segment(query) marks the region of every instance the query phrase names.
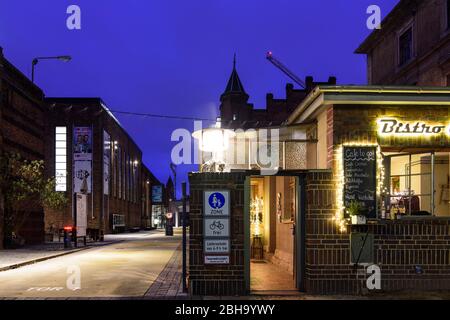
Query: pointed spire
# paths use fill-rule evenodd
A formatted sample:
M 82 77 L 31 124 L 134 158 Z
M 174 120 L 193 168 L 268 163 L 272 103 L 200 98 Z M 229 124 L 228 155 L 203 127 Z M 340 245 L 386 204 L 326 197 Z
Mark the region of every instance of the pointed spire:
M 234 54 L 233 65 L 233 69 L 230 77 L 223 95 L 231 93 L 235 94 L 237 93 L 246 94 L 244 89 L 237 72 L 236 69 L 236 54 Z

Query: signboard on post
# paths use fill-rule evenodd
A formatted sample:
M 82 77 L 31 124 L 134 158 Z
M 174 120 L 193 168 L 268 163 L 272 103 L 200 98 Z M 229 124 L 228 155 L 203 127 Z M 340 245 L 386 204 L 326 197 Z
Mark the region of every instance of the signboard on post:
M 343 197 L 344 196 L 343 202 L 346 207 L 353 201 L 359 202 L 366 209 L 368 214 L 367 217 L 372 218 L 376 218 L 376 160 L 377 156 L 376 151 L 376 147 L 368 146 L 345 146 L 343 150 L 343 155 L 344 177 L 345 179 Z
M 229 218 L 204 218 L 204 237 L 229 237 Z
M 219 239 L 217 240 L 207 239 L 205 240 L 204 241 L 204 252 L 207 253 L 228 253 L 230 252 L 229 243 L 230 243 L 229 239 Z
M 230 264 L 230 258 L 229 256 L 230 252 L 230 198 L 228 190 L 215 190 L 213 191 L 204 191 L 203 200 L 203 217 L 204 253 L 204 264 Z
M 76 223 L 77 237 L 85 237 L 86 235 L 87 223 L 87 195 L 83 194 L 77 194 L 76 197 L 77 200 L 76 205 L 77 207 L 76 212 L 77 216 Z
M 228 255 L 207 255 L 209 256 L 205 256 L 204 259 L 205 264 L 228 264 L 230 263 Z
M 229 216 L 230 211 L 229 202 L 229 191 L 204 191 L 204 216 Z

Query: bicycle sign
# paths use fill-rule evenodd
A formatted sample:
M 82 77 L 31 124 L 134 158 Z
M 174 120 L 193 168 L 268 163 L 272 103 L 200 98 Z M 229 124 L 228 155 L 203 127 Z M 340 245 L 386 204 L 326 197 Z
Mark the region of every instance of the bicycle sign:
M 204 191 L 204 216 L 229 216 L 229 191 L 219 190 L 215 191 Z
M 218 221 L 215 221 L 209 226 L 211 230 L 222 230 L 224 229 L 224 225 L 220 220 L 216 220 Z
M 229 235 L 229 219 L 227 218 L 205 218 L 204 221 L 204 236 L 207 237 L 228 237 Z

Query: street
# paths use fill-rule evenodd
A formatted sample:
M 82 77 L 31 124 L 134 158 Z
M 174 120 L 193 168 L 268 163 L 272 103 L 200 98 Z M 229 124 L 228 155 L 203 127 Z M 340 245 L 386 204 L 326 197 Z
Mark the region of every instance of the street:
M 100 247 L 92 248 L 64 256 L 48 260 L 16 269 L 0 272 L 0 297 L 35 298 L 96 297 L 143 297 L 149 288 L 167 264 L 181 242 L 181 236 L 177 233 L 172 237 L 166 237 L 162 231 L 154 231 L 150 232 L 140 232 L 135 234 L 117 235 L 112 236 L 120 242 Z

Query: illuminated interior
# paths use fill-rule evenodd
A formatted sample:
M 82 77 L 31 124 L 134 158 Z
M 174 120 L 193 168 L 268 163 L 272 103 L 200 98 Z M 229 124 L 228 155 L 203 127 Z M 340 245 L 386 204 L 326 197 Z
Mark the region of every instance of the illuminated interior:
M 294 290 L 294 237 L 293 229 L 295 224 L 297 203 L 297 192 L 296 185 L 298 180 L 294 177 L 270 176 L 251 177 L 250 204 L 250 252 L 251 264 L 250 268 L 251 290 L 255 291 L 276 290 Z
M 404 215 L 421 216 L 450 216 L 450 198 L 449 194 L 450 186 L 450 153 L 443 151 L 429 151 L 420 153 L 416 152 L 388 152 L 384 153 L 384 162 L 386 170 L 386 179 L 385 181 L 388 191 L 383 202 L 387 213 L 386 218 L 394 219 Z

